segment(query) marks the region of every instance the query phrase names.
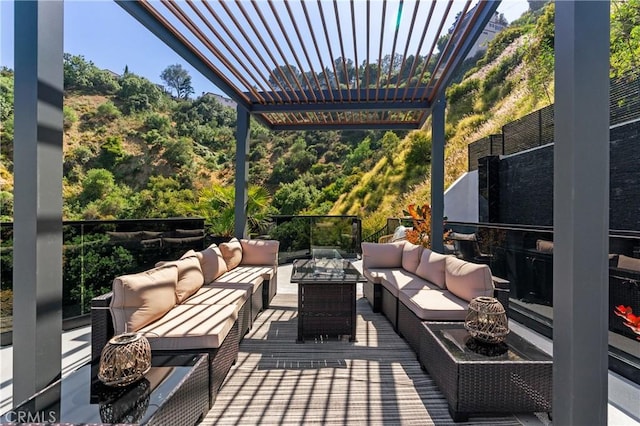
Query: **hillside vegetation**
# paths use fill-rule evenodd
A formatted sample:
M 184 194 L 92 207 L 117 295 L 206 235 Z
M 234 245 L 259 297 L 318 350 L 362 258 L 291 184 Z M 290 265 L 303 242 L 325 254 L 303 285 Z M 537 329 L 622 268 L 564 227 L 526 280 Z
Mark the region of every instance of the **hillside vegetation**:
M 543 8 L 528 12 L 502 32 L 489 44 L 486 53 L 474 64 L 467 60 L 458 83 L 450 85 L 446 93 L 445 162 L 445 189 L 468 170 L 467 145 L 488 135 L 501 132 L 502 126 L 536 110 L 553 103 L 554 75 L 554 29 L 555 5 L 548 2 Z M 398 144 L 398 149 L 393 156 L 383 158 L 369 171 L 363 175 L 358 185 L 341 196 L 332 209 L 331 214 L 356 214 L 363 218 L 363 227 L 365 236 L 376 231 L 385 225 L 387 217 L 401 216 L 409 204 L 414 203 L 419 205 L 429 201 L 431 193 L 430 170 L 431 122 L 429 118 L 421 130 L 412 132 Z M 611 77 L 619 77 L 640 68 L 640 0 L 612 1 L 611 12 Z M 412 176 L 417 170 L 421 175 L 420 181 L 410 186 Z M 419 152 L 420 158 L 416 160 L 415 155 Z M 421 162 L 416 169 L 415 161 Z
M 535 13 L 530 12 L 502 32 L 490 43 L 486 52 L 475 64 L 466 62 L 466 71 L 460 81 L 450 86 L 446 93 L 445 164 L 445 189 L 468 170 L 467 145 L 490 134 L 499 133 L 503 125 L 552 102 L 553 74 L 553 61 L 549 67 L 539 63 L 542 55 L 529 54 L 535 48 L 553 54 L 553 26 L 545 25 L 553 20 L 554 8 L 551 4 Z M 402 215 L 408 204 L 429 202 L 431 193 L 430 174 L 431 122 L 429 118 L 422 129 L 412 132 L 399 143 L 397 151 L 392 157 L 381 159 L 369 173 L 364 174 L 359 184 L 349 192 L 342 195 L 330 212 L 336 214 L 357 214 L 364 218 L 364 230 L 372 232 L 383 226 L 386 218 Z M 410 186 L 415 180 L 410 178 L 416 172 L 422 179 Z M 534 81 L 529 77 L 535 72 L 539 78 Z
M 144 78 L 126 70 L 121 77 L 100 69 L 82 57 L 65 54 L 64 141 L 64 216 L 65 220 L 189 216 L 204 216 L 214 233 L 227 234 L 233 231 L 235 136 L 235 111 L 219 104 L 211 94 L 187 100 L 191 87 L 175 88 L 179 97 L 173 97 Z M 430 176 L 431 124 L 428 119 L 423 129 L 411 132 L 345 131 L 272 132 L 253 121 L 251 127 L 249 215 L 253 232 L 260 232 L 269 214 L 354 214 L 362 218 L 365 236 L 383 226 L 387 217 L 400 216 L 409 203 L 422 204 L 430 200 Z M 536 11 L 526 13 L 493 40 L 482 55 L 465 60 L 456 82 L 447 89 L 445 168 L 445 187 L 449 186 L 467 170 L 467 144 L 499 131 L 505 124 L 553 102 L 553 64 L 554 4 L 550 3 Z M 612 77 L 638 68 L 640 55 L 640 0 L 612 3 Z M 0 220 L 12 220 L 13 71 L 2 68 L 0 78 Z M 367 71 L 402 79 L 402 69 L 388 68 L 402 61 L 385 59 L 386 69 Z M 343 85 L 345 75 L 328 76 Z M 161 74 L 165 76 L 180 67 L 171 66 Z M 188 83 L 188 76 L 173 73 Z

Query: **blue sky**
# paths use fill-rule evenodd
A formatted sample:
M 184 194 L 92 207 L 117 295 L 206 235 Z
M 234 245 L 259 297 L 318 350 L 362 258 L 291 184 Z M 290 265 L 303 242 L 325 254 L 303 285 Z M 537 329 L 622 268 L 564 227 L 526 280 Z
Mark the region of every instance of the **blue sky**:
M 192 85 L 196 95 L 206 92 L 223 93 L 205 78 L 192 68 L 172 50 L 166 46 L 114 2 L 103 0 L 83 1 L 65 0 L 65 18 L 64 51 L 76 55 L 81 55 L 101 68 L 106 68 L 121 74 L 126 65 L 130 71 L 143 76 L 157 83 L 161 83 L 160 74 L 168 65 L 180 64 L 189 71 L 192 78 Z M 13 2 L 8 0 L 0 0 L 0 64 L 13 68 Z M 505 15 L 509 22 L 519 17 L 528 7 L 527 0 L 508 0 L 502 2 L 498 10 Z

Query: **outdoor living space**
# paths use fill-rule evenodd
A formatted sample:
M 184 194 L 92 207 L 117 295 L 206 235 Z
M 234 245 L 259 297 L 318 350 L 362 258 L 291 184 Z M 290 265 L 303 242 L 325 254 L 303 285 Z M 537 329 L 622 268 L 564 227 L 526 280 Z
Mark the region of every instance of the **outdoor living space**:
M 357 342 L 334 339 L 296 343 L 298 285 L 291 282 L 292 264 L 283 264 L 278 269 L 278 291 L 269 308 L 262 312 L 241 343 L 237 362 L 228 374 L 213 406 L 202 420 L 200 424 L 304 424 L 313 422 L 327 424 L 453 424 L 445 396 L 428 373 L 422 369 L 415 354 L 382 314 L 374 313 L 362 293 L 362 285 L 357 286 Z M 640 396 L 640 387 L 610 371 L 609 376 L 609 425 L 636 425 L 633 415 L 634 403 Z M 82 327 L 63 333 L 63 378 L 89 361 L 91 352 L 91 327 Z M 490 415 L 470 416 L 468 424 L 513 425 L 539 425 L 552 423 L 546 413 L 514 413 Z M 12 346 L 0 348 L 1 383 L 0 412 L 5 413 L 12 408 Z M 553 352 L 550 340 L 510 320 L 510 328 L 546 352 Z M 361 271 L 363 262 L 355 259 L 354 266 Z
M 120 76 L 64 51 L 66 33 L 80 24 L 66 18 L 75 1 L 10 1 L 14 33 L 13 69 L 0 69 L 0 94 L 12 120 L 0 129 L 2 164 L 2 214 L 1 405 L 8 421 L 169 424 L 305 423 L 442 424 L 459 421 L 482 424 L 637 424 L 640 419 L 639 308 L 640 241 L 639 212 L 640 105 L 629 70 L 617 69 L 619 58 L 638 57 L 625 43 L 638 28 L 625 23 L 626 10 L 636 2 L 577 1 L 527 2 L 531 10 L 493 41 L 483 56 L 472 53 L 489 28 L 507 27 L 499 1 L 251 1 L 113 1 L 118 10 L 163 46 L 158 47 L 104 17 L 96 1 L 81 22 L 94 18 L 110 23 L 108 45 L 124 34 L 119 50 L 135 46 L 143 62 L 167 48 L 207 80 L 202 96 L 192 101 L 193 87 L 163 89 L 119 64 Z M 509 324 L 499 361 L 468 353 L 469 335 L 462 320 L 479 293 L 497 307 L 498 288 L 508 292 L 499 324 Z M 238 238 L 234 243 L 278 246 L 269 262 L 246 261 L 247 276 L 213 285 L 203 270 L 204 251 L 219 250 L 208 241 L 218 237 Z M 401 254 L 369 276 L 364 247 L 384 219 L 405 211 L 421 213 L 412 224 L 418 261 L 404 262 L 404 241 L 383 246 Z M 341 247 L 346 242 L 357 271 L 305 281 L 293 260 L 313 258 L 314 247 Z M 538 146 L 513 151 L 508 130 L 532 122 Z M 446 260 L 441 284 L 417 272 L 425 255 Z M 128 339 L 137 352 L 99 364 L 102 346 L 109 349 Z M 217 277 L 242 276 L 233 270 L 244 258 L 237 251 L 217 265 Z M 428 311 L 442 301 L 455 318 L 433 318 Z M 187 268 L 196 276 L 188 296 L 178 284 Z M 220 91 L 236 109 L 223 109 L 206 91 Z M 99 84 L 107 91 L 88 107 L 72 96 L 95 96 Z M 489 138 L 488 150 L 464 151 L 476 138 Z M 543 106 L 553 122 L 522 117 Z M 71 411 L 93 406 L 78 420 L 61 400 L 73 401 Z M 478 243 L 470 259 L 460 248 L 462 241 Z M 510 403 L 513 394 L 523 395 L 535 408 Z M 317 236 L 302 222 L 320 217 Z M 255 184 L 266 186 L 259 203 L 251 195 Z M 626 102 L 616 97 L 614 79 L 620 79 Z M 331 296 L 315 285 L 335 283 Z M 131 317 L 112 320 L 113 308 Z M 460 187 L 455 204 L 446 195 Z M 314 328 L 339 332 L 338 339 Z M 480 271 L 469 281 L 465 271 Z

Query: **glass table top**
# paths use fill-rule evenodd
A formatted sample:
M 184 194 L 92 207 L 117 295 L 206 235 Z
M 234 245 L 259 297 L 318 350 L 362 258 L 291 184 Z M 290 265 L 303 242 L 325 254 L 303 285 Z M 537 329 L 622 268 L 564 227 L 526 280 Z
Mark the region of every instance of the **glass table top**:
M 327 283 L 355 283 L 367 281 L 352 264 L 347 259 L 327 258 L 319 258 L 313 259 L 298 259 L 293 262 L 293 270 L 290 282 L 300 284 Z
M 456 360 L 461 362 L 470 361 L 495 362 L 516 361 L 551 361 L 551 356 L 536 347 L 513 332 L 510 332 L 503 343 L 498 345 L 478 345 L 474 339 L 469 335 L 462 322 L 458 323 L 442 323 L 428 322 L 426 324 L 436 338 Z

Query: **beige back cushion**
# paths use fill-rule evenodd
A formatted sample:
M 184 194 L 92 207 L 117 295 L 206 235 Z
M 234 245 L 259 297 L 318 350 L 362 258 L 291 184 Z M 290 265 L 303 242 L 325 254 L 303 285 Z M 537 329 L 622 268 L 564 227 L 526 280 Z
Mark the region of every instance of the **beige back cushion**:
M 469 301 L 476 297 L 483 296 L 493 296 L 494 288 L 490 269 L 487 265 L 475 264 L 461 260 L 452 256 L 446 256 L 446 263 L 445 271 L 446 287 L 448 291 L 464 300 Z
M 407 241 L 404 245 L 403 249 L 402 258 L 402 268 L 408 272 L 415 273 L 418 266 L 420 262 L 420 258 L 423 250 L 423 247 L 419 245 L 416 245 Z
M 176 265 L 178 268 L 178 279 L 175 292 L 178 305 L 197 292 L 204 283 L 204 279 L 200 261 L 195 253 L 191 256 L 184 256 L 180 259 L 176 261 L 164 262 L 158 262 L 155 267 L 163 266 Z
M 536 250 L 540 252 L 547 253 L 553 253 L 554 244 L 553 241 L 538 239 L 536 242 Z
M 229 242 L 220 244 L 219 247 L 225 262 L 229 271 L 233 269 L 239 265 L 242 260 L 243 253 L 242 252 L 242 247 L 239 240 L 236 238 L 232 238 Z
M 178 268 L 175 264 L 149 270 L 138 274 L 124 275 L 116 278 L 113 282 L 113 296 L 110 304 L 115 333 L 134 332 L 163 316 L 176 305 L 176 286 L 178 279 Z
M 415 272 L 416 275 L 434 284 L 443 289 L 444 289 L 448 286 L 445 279 L 445 265 L 446 259 L 451 256 L 446 256 L 425 248 L 422 252 L 421 255 L 419 264 Z
M 195 255 L 200 262 L 204 280 L 204 284 L 208 284 L 212 282 L 220 276 L 228 271 L 226 263 L 219 248 L 215 243 L 201 251 L 197 252 L 190 250 L 183 255 L 182 258 L 189 257 Z
M 279 242 L 275 240 L 253 240 L 241 239 L 240 242 L 242 249 L 242 257 L 241 264 L 246 265 L 277 265 L 278 261 Z
M 362 249 L 363 263 L 363 268 L 398 268 L 402 267 L 402 254 L 405 241 L 399 241 L 401 242 L 379 244 L 375 243 L 363 242 L 361 245 Z
M 619 255 L 617 267 L 619 268 L 631 270 L 640 272 L 640 259 L 636 258 L 629 257 L 624 255 Z

